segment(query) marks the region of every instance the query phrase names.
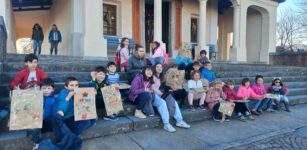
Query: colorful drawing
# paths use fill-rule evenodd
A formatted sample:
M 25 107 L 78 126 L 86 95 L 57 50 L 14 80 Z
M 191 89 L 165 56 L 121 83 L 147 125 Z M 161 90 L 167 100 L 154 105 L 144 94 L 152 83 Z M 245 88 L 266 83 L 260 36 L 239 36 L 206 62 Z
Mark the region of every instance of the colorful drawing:
M 166 85 L 170 87 L 171 87 L 172 91 L 173 90 L 183 89 L 184 79 L 184 77 L 185 71 L 176 69 L 177 68 L 170 68 L 167 75 L 166 80 Z
M 12 92 L 11 103 L 11 111 L 9 125 L 9 130 L 16 130 L 29 129 L 42 128 L 43 106 L 43 92 L 39 90 L 31 89 L 28 89 L 24 90 L 15 90 Z
M 112 86 L 108 86 L 101 89 L 102 93 L 102 94 L 104 101 L 105 106 L 107 115 L 110 115 L 117 114 L 124 110 L 123 108 L 123 104 L 121 99 L 121 95 L 119 91 L 119 90 L 116 89 L 116 87 L 111 85 Z
M 74 103 L 74 111 L 75 121 L 82 120 L 96 119 L 97 117 L 96 109 L 95 96 L 96 92 L 94 88 L 78 88 L 74 90 L 76 93 Z
M 231 103 L 226 101 L 222 101 L 221 100 L 219 109 L 218 111 L 222 113 L 224 115 L 230 116 L 231 117 L 234 110 L 234 108 L 235 104 L 233 103 Z

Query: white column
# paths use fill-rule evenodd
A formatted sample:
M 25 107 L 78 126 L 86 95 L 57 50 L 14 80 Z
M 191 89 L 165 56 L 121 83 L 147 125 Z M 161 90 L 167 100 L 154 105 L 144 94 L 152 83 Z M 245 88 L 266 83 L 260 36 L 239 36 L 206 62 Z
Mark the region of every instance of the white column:
M 154 0 L 154 41 L 158 41 L 162 43 L 162 0 Z
M 71 31 L 70 36 L 71 38 L 69 42 L 68 54 L 66 55 L 71 56 L 83 56 L 84 51 L 83 46 L 83 42 L 84 38 L 83 29 L 85 23 L 84 22 L 84 8 L 83 10 L 84 4 L 85 2 L 82 0 L 72 0 L 71 3 Z
M 86 0 L 85 3 L 85 8 L 84 19 L 85 23 L 84 38 L 84 56 L 87 57 L 107 57 L 107 43 L 103 36 L 103 14 L 102 16 L 103 8 L 103 0 Z
M 206 17 L 207 5 L 207 1 L 209 0 L 199 0 L 200 4 L 199 7 L 200 5 L 199 10 L 200 10 L 199 21 L 199 25 L 198 36 L 199 36 L 198 43 L 198 47 L 199 45 L 201 49 L 205 49 L 207 48 L 206 45 L 207 47 L 206 38 Z

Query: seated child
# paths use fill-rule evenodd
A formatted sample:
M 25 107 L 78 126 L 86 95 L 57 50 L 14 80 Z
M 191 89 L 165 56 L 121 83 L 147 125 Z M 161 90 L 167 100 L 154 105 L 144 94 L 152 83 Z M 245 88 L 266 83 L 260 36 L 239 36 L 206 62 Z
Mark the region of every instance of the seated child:
M 253 90 L 255 94 L 260 95 L 265 95 L 267 93 L 263 83 L 264 83 L 264 79 L 262 75 L 257 75 L 255 78 L 255 82 L 257 83 L 251 86 L 251 87 Z M 272 99 L 266 98 L 262 100 L 260 105 L 259 105 L 257 109 L 256 105 L 257 106 L 256 104 L 254 108 L 257 112 L 262 113 L 263 110 L 266 106 L 266 110 L 269 112 L 273 112 L 275 110 L 271 109 L 272 103 Z
M 110 85 L 115 84 L 119 84 L 120 78 L 119 72 L 118 74 L 116 71 L 117 67 L 115 63 L 113 62 L 109 62 L 107 65 L 107 72 L 108 70 L 107 76 L 106 83 Z
M 92 81 L 90 81 L 89 86 L 91 87 L 95 87 L 96 91 L 97 91 L 96 96 L 96 108 L 99 109 L 105 109 L 104 100 L 102 94 L 101 88 L 108 86 L 108 84 L 106 82 L 107 79 L 106 74 L 107 71 L 106 70 L 103 66 L 97 66 L 94 72 L 93 70 L 91 73 Z M 104 120 L 109 120 L 114 121 L 118 120 L 117 116 L 116 115 L 112 115 L 108 116 L 106 114 L 104 117 Z
M 255 94 L 253 90 L 251 89 L 250 84 L 250 80 L 248 78 L 244 78 L 242 81 L 242 85 L 238 88 L 237 95 L 237 97 L 241 100 L 248 100 L 250 101 L 246 104 L 250 105 L 254 104 L 254 108 L 251 111 L 252 114 L 256 115 L 260 115 L 256 110 L 255 108 L 258 108 L 261 103 L 261 102 L 265 97 L 265 95 L 259 95 Z
M 221 121 L 222 117 L 222 113 L 221 113 L 218 111 L 220 106 L 220 101 L 222 100 L 226 100 L 226 96 L 222 89 L 223 87 L 223 82 L 221 81 L 215 81 L 213 82 L 212 83 L 212 87 L 207 91 L 206 100 L 206 101 L 208 104 L 209 109 L 212 110 L 212 117 L 214 121 Z M 227 121 L 229 121 L 228 118 Z
M 203 68 L 204 67 L 201 71 L 201 73 L 202 77 L 208 80 L 209 82 L 210 83 L 215 80 L 216 80 L 216 78 L 215 74 L 212 70 L 212 66 L 210 62 L 207 62 L 203 64 Z
M 79 85 L 78 80 L 74 77 L 67 77 L 65 81 L 65 84 L 64 89 L 62 89 L 59 95 L 58 100 L 58 109 L 57 114 L 59 114 L 62 118 L 64 122 L 71 131 L 73 133 L 77 135 L 79 135 L 85 130 L 89 128 L 95 124 L 95 119 L 89 120 L 74 121 L 74 96 L 75 94 L 74 89 L 79 87 Z
M 197 61 L 194 62 L 190 65 L 192 65 L 192 69 L 191 67 L 187 66 L 185 72 L 185 78 L 186 80 L 190 80 L 191 78 L 191 73 L 194 71 L 200 71 L 201 67 L 202 67 L 200 63 Z
M 235 82 L 232 80 L 227 80 L 225 86 L 224 84 L 223 90 L 226 95 L 226 100 L 230 102 L 234 102 L 235 104 L 235 112 L 239 120 L 244 121 L 248 120 L 252 120 L 254 119 L 251 115 L 248 108 L 247 107 L 246 103 L 245 103 L 242 101 L 240 101 L 240 98 L 238 98 L 236 93 L 234 89 L 235 85 Z
M 275 101 L 277 108 L 278 111 L 280 108 L 280 102 L 283 102 L 285 106 L 287 112 L 291 112 L 291 110 L 289 108 L 289 101 L 286 95 L 288 94 L 288 89 L 286 88 L 285 87 L 282 82 L 280 78 L 275 78 L 273 81 L 271 86 L 267 87 L 267 92 L 272 94 L 276 94 L 278 97 L 279 98 Z
M 206 64 L 204 63 L 210 62 L 207 56 L 207 51 L 205 50 L 201 50 L 200 53 L 200 58 L 197 60 L 202 64 Z
M 205 106 L 204 104 L 206 96 L 206 92 L 204 88 L 203 83 L 200 79 L 201 74 L 200 73 L 199 71 L 195 71 L 191 73 L 192 79 L 188 81 L 188 101 L 190 109 L 190 111 L 195 111 L 193 104 L 193 100 L 198 99 L 200 99 L 199 106 L 200 109 L 205 110 Z
M 28 67 L 24 69 L 17 73 L 17 74 L 14 79 L 13 79 L 9 85 L 10 89 L 17 89 L 20 83 L 20 89 L 32 88 L 35 87 L 39 88 L 39 86 L 42 80 L 46 79 L 47 77 L 45 73 L 42 69 L 40 69 L 37 67 L 38 63 L 38 59 L 36 55 L 32 54 L 28 54 L 27 56 L 26 54 L 24 61 L 27 66 Z
M 41 140 L 41 132 L 52 131 L 54 131 L 55 138 L 58 140 L 60 138 L 58 133 L 57 130 L 53 130 L 55 129 L 55 123 L 54 116 L 56 115 L 57 109 L 57 102 L 56 102 L 54 94 L 53 95 L 54 89 L 54 83 L 52 79 L 48 78 L 47 78 L 43 80 L 41 84 L 41 89 L 43 92 L 44 101 L 43 104 L 43 125 L 42 129 L 34 129 L 28 130 L 28 134 L 32 136 L 32 141 L 34 144 L 36 149 L 38 148 L 38 144 Z

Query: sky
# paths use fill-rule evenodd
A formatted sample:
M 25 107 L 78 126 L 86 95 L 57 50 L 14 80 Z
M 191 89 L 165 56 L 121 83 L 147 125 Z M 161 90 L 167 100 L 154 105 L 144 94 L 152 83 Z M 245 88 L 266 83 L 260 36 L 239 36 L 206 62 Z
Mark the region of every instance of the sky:
M 295 0 L 286 0 L 286 1 L 280 4 L 278 8 L 278 13 L 283 10 L 288 9 L 286 8 L 291 8 L 295 10 L 296 9 L 298 9 L 295 4 Z

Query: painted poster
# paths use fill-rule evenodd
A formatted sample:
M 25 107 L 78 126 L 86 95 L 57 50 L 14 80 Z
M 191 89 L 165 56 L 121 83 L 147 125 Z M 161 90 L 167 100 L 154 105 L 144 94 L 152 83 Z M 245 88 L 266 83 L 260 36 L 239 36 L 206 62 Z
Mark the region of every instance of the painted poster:
M 125 83 L 121 83 L 120 85 L 119 83 L 119 89 L 130 89 L 132 87 L 130 85 Z
M 225 101 L 221 102 L 220 101 L 220 106 L 218 111 L 226 115 L 231 117 L 234 110 L 235 103 L 234 105 L 234 103 L 230 103 Z
M 43 116 L 43 92 L 39 90 L 31 89 L 28 89 L 24 90 L 15 90 L 12 92 L 11 103 L 11 109 L 9 125 L 9 130 L 14 130 L 31 129 L 42 128 Z
M 174 68 L 170 68 L 167 75 L 166 80 L 166 85 L 170 87 L 171 87 L 172 91 L 173 90 L 183 89 L 183 85 L 185 80 L 184 81 L 184 77 L 185 71 L 176 69 Z
M 119 91 L 116 87 L 111 85 L 111 86 L 104 87 L 101 89 L 103 98 L 104 100 L 105 107 L 107 115 L 119 114 L 120 112 L 124 110 L 123 107 L 123 103 L 121 99 L 121 95 Z
M 94 88 L 78 88 L 76 89 L 75 90 L 76 94 L 74 97 L 74 113 L 75 121 L 84 120 L 95 119 L 97 118 L 96 107 L 95 99 L 96 91 Z
M 182 48 L 181 50 L 180 48 L 179 54 L 181 57 L 190 58 L 192 58 L 192 51 L 190 49 Z

